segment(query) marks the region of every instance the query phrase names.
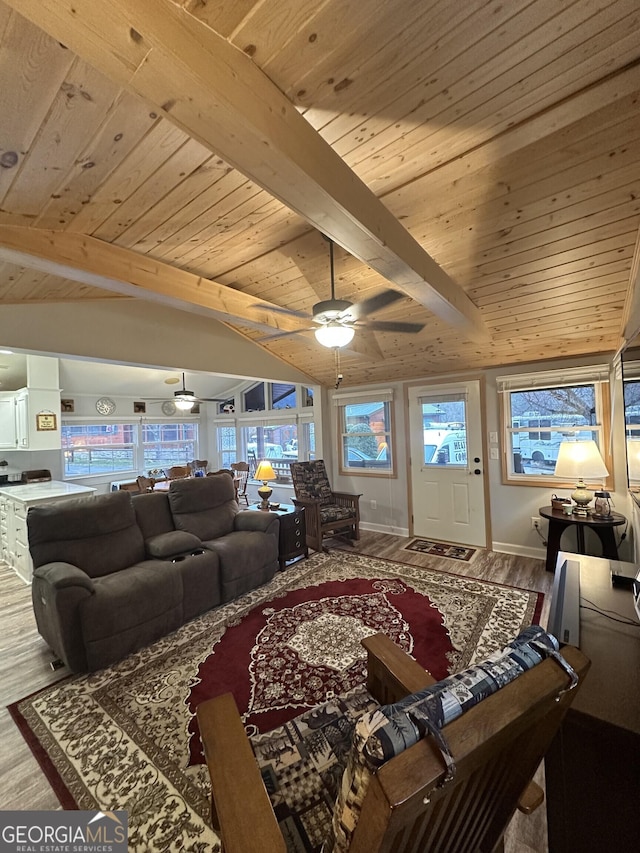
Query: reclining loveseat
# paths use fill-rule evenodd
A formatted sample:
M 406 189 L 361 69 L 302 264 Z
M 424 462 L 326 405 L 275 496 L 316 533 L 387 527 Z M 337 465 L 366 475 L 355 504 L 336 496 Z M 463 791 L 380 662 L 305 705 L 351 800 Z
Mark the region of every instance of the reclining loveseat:
M 32 597 L 38 631 L 57 656 L 74 672 L 101 669 L 180 627 L 185 622 L 270 580 L 278 568 L 279 520 L 275 514 L 256 511 L 239 512 L 232 478 L 225 473 L 216 476 L 174 481 L 168 493 L 133 495 L 124 491 L 30 508 L 27 518 L 29 544 L 34 566 Z

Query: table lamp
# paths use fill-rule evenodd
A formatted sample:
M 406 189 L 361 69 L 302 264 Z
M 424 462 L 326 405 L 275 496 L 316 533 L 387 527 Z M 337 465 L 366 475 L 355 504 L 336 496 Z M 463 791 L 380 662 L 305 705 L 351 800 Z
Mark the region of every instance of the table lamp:
M 576 505 L 576 514 L 585 515 L 589 513 L 588 506 L 594 496 L 593 492 L 586 487 L 584 480 L 594 480 L 602 482 L 609 474 L 596 443 L 593 439 L 585 441 L 563 441 L 560 445 L 555 470 L 555 476 L 567 480 L 577 480 L 576 488 L 570 496 Z
M 269 511 L 269 500 L 272 494 L 272 490 L 267 483 L 278 478 L 270 462 L 263 459 L 259 464 L 256 471 L 254 479 L 263 480 L 263 485 L 257 489 L 261 500 L 260 510 Z

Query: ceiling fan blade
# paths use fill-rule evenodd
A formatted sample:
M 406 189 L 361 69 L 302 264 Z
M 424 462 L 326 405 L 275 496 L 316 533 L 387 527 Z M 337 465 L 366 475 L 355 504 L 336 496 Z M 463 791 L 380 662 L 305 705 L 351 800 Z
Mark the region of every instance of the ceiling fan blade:
M 306 328 L 302 329 L 278 332 L 268 336 L 259 338 L 255 342 L 260 344 L 303 333 L 315 330 L 316 326 Z
M 281 306 L 267 305 L 259 303 L 255 303 L 251 307 L 264 309 L 269 311 L 272 313 L 278 313 L 306 320 L 310 319 L 309 314 L 304 312 L 293 309 L 289 309 Z
M 362 322 L 363 327 L 373 331 L 407 333 L 414 334 L 418 333 L 424 328 L 424 324 L 403 322 L 387 321 L 367 320 Z
M 404 298 L 404 294 L 392 289 L 388 289 L 371 297 L 353 305 L 347 312 L 353 319 L 361 319 L 366 316 L 384 308 Z

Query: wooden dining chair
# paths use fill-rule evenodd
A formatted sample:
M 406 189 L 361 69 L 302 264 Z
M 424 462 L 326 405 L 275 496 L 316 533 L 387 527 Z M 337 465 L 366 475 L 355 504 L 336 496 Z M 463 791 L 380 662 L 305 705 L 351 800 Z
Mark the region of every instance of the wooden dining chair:
M 231 463 L 230 467 L 234 473 L 234 477 L 237 482 L 236 498 L 239 503 L 242 498 L 248 507 L 249 503 L 247 493 L 247 486 L 249 477 L 250 469 L 249 463 L 245 461 L 240 461 Z
M 212 819 L 226 853 L 286 853 L 287 849 L 308 850 L 322 849 L 328 853 L 453 853 L 457 851 L 501 851 L 504 832 L 517 808 L 528 814 L 543 801 L 542 789 L 532 780 L 573 699 L 591 663 L 577 648 L 564 646 L 561 657 L 540 655 L 531 645 L 493 659 L 435 684 L 430 675 L 383 634 L 363 639 L 368 655 L 367 689 L 378 701 L 395 703 L 364 713 L 352 727 L 351 746 L 345 745 L 350 723 L 333 727 L 342 737 L 324 738 L 323 729 L 335 714 L 336 700 L 316 709 L 293 727 L 254 737 L 255 755 L 231 693 L 202 702 L 197 709 L 198 725 L 212 784 Z M 335 800 L 323 795 L 313 803 L 313 772 L 336 789 Z M 327 765 L 331 751 L 342 758 L 338 765 Z M 292 737 L 293 732 L 306 733 L 301 747 Z M 301 762 L 311 752 L 317 760 Z M 288 849 L 285 836 L 294 840 Z
M 187 465 L 183 466 L 174 466 L 170 468 L 166 471 L 166 475 L 169 480 L 186 478 L 190 476 L 191 472 L 190 467 Z
M 141 493 L 153 492 L 155 487 L 155 479 L 141 475 L 136 478 L 138 488 Z

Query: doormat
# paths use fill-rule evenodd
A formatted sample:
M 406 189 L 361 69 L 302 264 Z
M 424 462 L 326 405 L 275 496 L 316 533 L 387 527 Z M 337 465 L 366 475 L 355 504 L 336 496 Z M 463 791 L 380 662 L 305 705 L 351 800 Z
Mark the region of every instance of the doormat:
M 476 553 L 476 549 L 472 548 L 456 546 L 431 540 L 421 539 L 418 538 L 413 540 L 403 548 L 409 550 L 442 557 L 469 562 Z

